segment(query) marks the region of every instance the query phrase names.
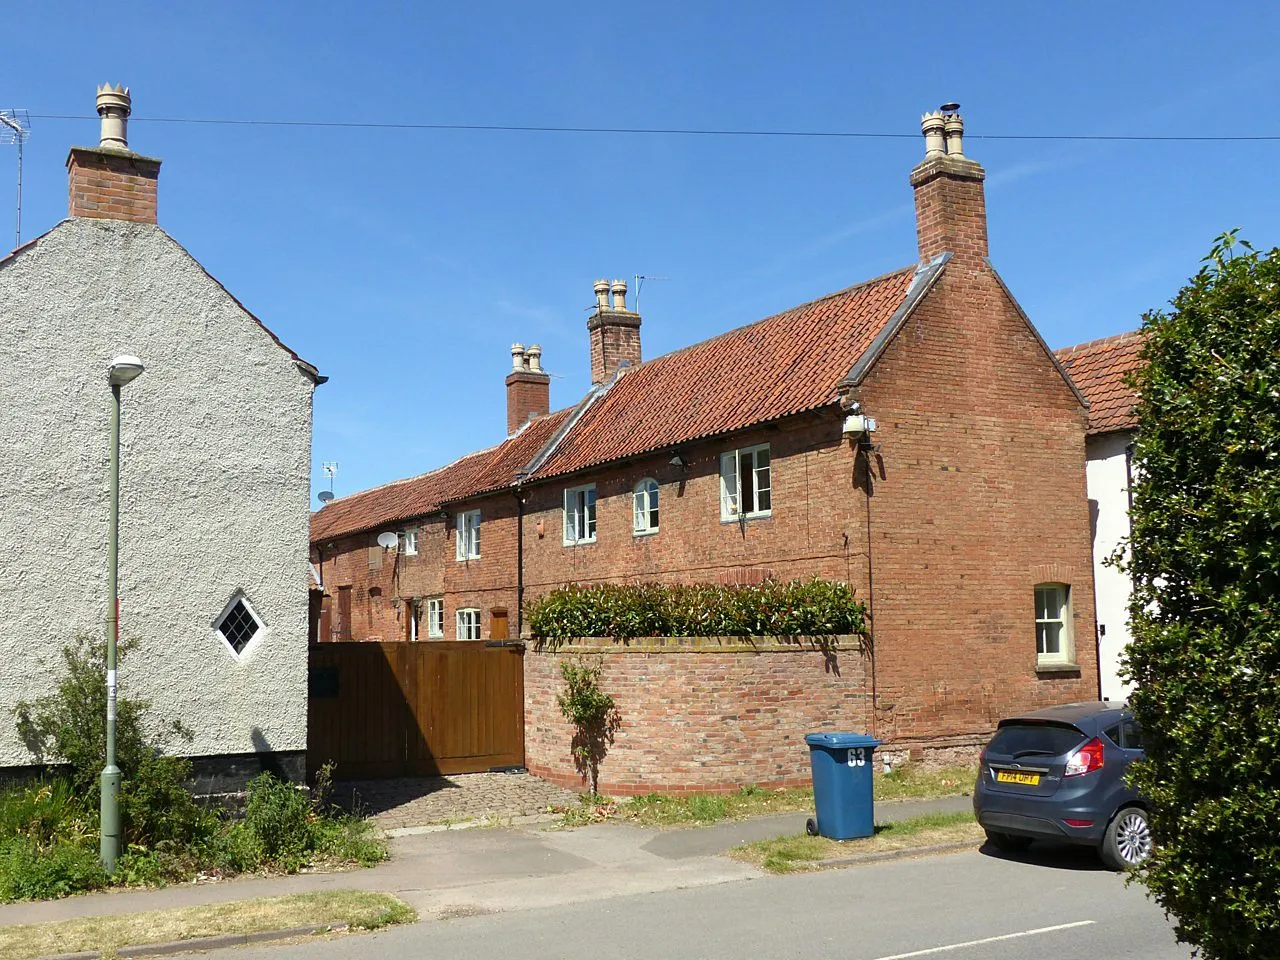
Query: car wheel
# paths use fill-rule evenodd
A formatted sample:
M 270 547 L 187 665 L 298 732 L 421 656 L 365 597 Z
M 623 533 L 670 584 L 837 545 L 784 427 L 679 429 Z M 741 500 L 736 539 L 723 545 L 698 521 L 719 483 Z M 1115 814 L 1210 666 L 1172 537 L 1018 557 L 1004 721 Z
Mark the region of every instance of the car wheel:
M 990 830 L 985 830 L 986 835 L 989 842 L 999 850 L 1003 852 L 1017 852 L 1026 849 L 1032 843 L 1032 838 L 1023 836 L 1009 834 Z
M 1108 825 L 1100 852 L 1105 863 L 1113 869 L 1121 871 L 1132 869 L 1144 862 L 1151 853 L 1152 843 L 1146 812 L 1138 807 L 1127 807 L 1121 809 Z

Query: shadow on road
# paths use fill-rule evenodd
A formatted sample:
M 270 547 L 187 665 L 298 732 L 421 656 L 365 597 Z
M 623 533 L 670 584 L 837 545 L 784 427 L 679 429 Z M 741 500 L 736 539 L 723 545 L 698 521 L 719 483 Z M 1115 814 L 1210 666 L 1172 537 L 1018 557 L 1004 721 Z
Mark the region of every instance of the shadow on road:
M 1109 872 L 1095 849 L 1069 844 L 1057 844 L 1046 841 L 1035 841 L 1025 850 L 1014 852 L 1001 851 L 988 841 L 978 849 L 981 854 L 997 859 L 1046 867 L 1059 870 L 1093 872 Z

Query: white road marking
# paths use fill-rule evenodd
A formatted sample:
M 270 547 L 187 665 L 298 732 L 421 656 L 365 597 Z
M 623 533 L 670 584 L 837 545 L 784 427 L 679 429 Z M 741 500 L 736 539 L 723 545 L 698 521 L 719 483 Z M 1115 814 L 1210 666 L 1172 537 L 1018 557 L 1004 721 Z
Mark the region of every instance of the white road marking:
M 1096 922 L 1092 920 L 1085 920 L 1070 923 L 1047 927 L 936 947 L 911 952 L 876 958 L 876 960 L 902 960 L 996 942 L 1020 938 L 1090 925 Z

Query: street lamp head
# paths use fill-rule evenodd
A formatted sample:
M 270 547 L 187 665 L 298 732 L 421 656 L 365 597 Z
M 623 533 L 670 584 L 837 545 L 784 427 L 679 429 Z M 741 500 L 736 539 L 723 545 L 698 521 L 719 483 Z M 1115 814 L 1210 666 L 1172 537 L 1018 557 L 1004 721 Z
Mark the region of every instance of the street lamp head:
M 128 384 L 138 377 L 144 370 L 143 364 L 137 357 L 128 355 L 120 355 L 113 360 L 108 369 L 108 377 L 110 385 L 118 387 Z

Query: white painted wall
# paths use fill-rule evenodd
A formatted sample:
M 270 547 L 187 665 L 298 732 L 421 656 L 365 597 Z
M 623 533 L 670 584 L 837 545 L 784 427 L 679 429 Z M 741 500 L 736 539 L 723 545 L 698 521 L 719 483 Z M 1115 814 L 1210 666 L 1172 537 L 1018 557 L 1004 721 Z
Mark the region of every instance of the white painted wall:
M 1093 547 L 1097 617 L 1099 628 L 1099 666 L 1103 699 L 1126 700 L 1130 687 L 1120 679 L 1118 672 L 1120 656 L 1130 637 L 1127 624 L 1131 584 L 1127 575 L 1104 562 L 1129 535 L 1128 494 L 1125 450 L 1134 437 L 1132 432 L 1125 431 L 1088 437 L 1086 445 L 1087 463 L 1087 487 L 1093 518 Z
M 285 351 L 171 238 L 155 225 L 71 218 L 0 267 L 0 675 L 0 766 L 32 762 L 8 718 L 16 701 L 49 692 L 59 671 L 61 646 L 80 631 L 104 636 L 110 394 L 105 369 L 118 353 L 136 354 L 147 371 L 123 390 L 120 581 L 122 636 L 139 639 L 142 647 L 120 664 L 121 693 L 152 700 L 157 719 L 179 718 L 196 732 L 188 752 L 198 755 L 306 749 L 308 507 L 312 382 Z M 213 622 L 237 590 L 242 590 L 267 626 L 239 660 L 213 629 Z

